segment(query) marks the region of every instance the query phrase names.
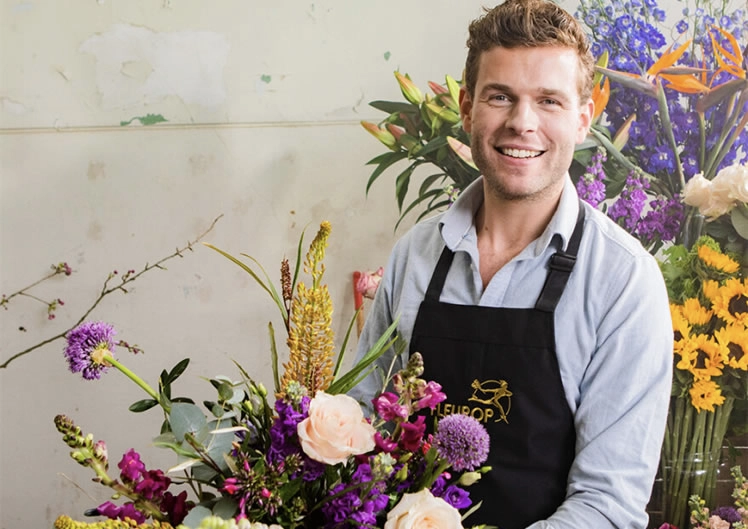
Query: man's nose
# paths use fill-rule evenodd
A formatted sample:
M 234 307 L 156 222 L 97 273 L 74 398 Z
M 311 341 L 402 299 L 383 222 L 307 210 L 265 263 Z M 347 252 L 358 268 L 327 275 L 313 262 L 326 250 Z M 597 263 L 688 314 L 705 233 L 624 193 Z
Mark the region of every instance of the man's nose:
M 538 117 L 537 110 L 532 102 L 526 101 L 517 101 L 512 107 L 506 124 L 508 128 L 519 134 L 524 134 L 536 131 L 538 124 Z

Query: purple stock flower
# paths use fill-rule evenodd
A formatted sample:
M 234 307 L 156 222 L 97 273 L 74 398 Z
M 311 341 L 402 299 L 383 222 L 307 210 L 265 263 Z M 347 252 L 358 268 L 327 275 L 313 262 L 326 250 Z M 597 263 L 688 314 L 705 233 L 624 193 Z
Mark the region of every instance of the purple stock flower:
M 608 212 L 608 216 L 621 224 L 630 232 L 634 232 L 642 213 L 647 197 L 644 190 L 648 188 L 648 184 L 644 178 L 638 178 L 632 173 L 627 177 L 626 184 L 619 197 Z
M 399 396 L 391 392 L 385 392 L 372 400 L 373 407 L 377 415 L 383 420 L 388 421 L 407 418 L 409 414 L 407 407 L 399 403 Z
M 139 524 L 145 523 L 146 517 L 143 513 L 136 509 L 132 502 L 128 502 L 120 506 L 118 506 L 109 501 L 107 501 L 99 506 L 96 510 L 99 515 L 107 517 L 111 519 L 116 519 L 125 520 L 125 518 L 129 518 L 135 521 Z
M 447 460 L 455 471 L 474 470 L 487 460 L 489 449 L 489 436 L 484 426 L 475 418 L 460 414 L 453 414 L 442 418 L 438 423 L 434 441 L 439 456 Z
M 110 367 L 105 363 L 105 355 L 111 355 L 115 345 L 113 339 L 116 332 L 110 324 L 102 322 L 85 322 L 67 333 L 66 337 L 67 345 L 64 351 L 71 372 L 76 373 L 81 372 L 84 379 L 90 380 L 99 379 L 102 373 Z
M 414 410 L 421 410 L 427 408 L 434 409 L 438 404 L 446 399 L 446 394 L 441 391 L 442 387 L 441 385 L 433 381 L 429 381 L 423 389 L 422 395 L 414 404 Z
M 139 455 L 132 447 L 123 456 L 121 460 L 118 464 L 121 478 L 126 482 L 137 482 L 146 471 L 146 468 Z

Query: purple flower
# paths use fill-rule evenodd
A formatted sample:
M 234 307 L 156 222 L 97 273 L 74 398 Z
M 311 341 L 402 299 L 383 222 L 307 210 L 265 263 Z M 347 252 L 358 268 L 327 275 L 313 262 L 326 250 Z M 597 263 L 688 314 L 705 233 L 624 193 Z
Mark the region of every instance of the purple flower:
M 489 437 L 485 427 L 472 417 L 460 414 L 452 414 L 443 418 L 438 422 L 437 431 L 434 437 L 434 446 L 436 446 L 438 455 L 448 461 L 455 471 L 474 470 L 487 460 L 489 449 Z
M 136 509 L 132 502 L 128 502 L 119 507 L 108 500 L 96 509 L 101 516 L 105 516 L 111 519 L 118 519 L 123 520 L 126 518 L 130 518 L 140 524 L 145 523 L 146 517 L 143 513 Z
M 105 362 L 105 355 L 111 355 L 115 345 L 113 339 L 116 332 L 110 324 L 102 322 L 85 322 L 68 332 L 66 336 L 67 345 L 64 351 L 71 372 L 76 373 L 81 372 L 84 379 L 91 380 L 100 378 L 101 374 L 107 370 L 109 366 Z
M 441 391 L 442 387 L 441 385 L 433 381 L 429 381 L 423 389 L 422 394 L 419 399 L 415 402 L 414 407 L 415 410 L 419 410 L 427 408 L 434 409 L 438 404 L 446 399 L 446 394 Z
M 123 481 L 137 482 L 146 471 L 146 467 L 142 462 L 139 454 L 132 448 L 123 455 L 121 460 L 118 464 L 120 471 L 120 475 Z
M 718 516 L 723 520 L 728 522 L 731 524 L 741 521 L 741 516 L 735 508 L 728 506 L 722 506 L 713 510 L 710 514 Z
M 389 421 L 394 420 L 399 418 L 403 419 L 408 417 L 409 413 L 407 407 L 399 403 L 399 396 L 391 392 L 386 392 L 371 400 L 377 414 L 382 420 Z
M 402 435 L 400 439 L 400 443 L 403 448 L 408 451 L 416 451 L 420 445 L 426 428 L 425 420 L 425 416 L 418 416 L 415 422 L 413 423 L 406 422 L 401 424 L 402 431 Z
M 467 491 L 456 485 L 449 485 L 441 497 L 449 504 L 458 509 L 463 509 L 469 507 L 472 503 L 469 493 Z

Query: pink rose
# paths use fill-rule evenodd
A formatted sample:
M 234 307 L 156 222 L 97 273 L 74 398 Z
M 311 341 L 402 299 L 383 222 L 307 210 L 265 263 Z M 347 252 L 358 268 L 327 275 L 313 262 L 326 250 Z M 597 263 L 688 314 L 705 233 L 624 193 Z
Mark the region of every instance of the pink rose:
M 381 267 L 375 272 L 369 272 L 361 273 L 356 285 L 356 290 L 366 298 L 373 299 L 383 276 L 383 268 Z
M 434 497 L 428 489 L 424 489 L 416 493 L 406 493 L 392 510 L 388 513 L 384 529 L 453 529 L 462 528 L 461 516 L 458 510 L 441 498 Z
M 362 410 L 356 400 L 346 394 L 329 395 L 319 390 L 309 403 L 309 416 L 298 424 L 297 431 L 302 449 L 311 459 L 330 465 L 345 462 L 349 456 L 362 454 L 372 450 L 375 445 L 374 439 L 375 429 L 364 417 Z

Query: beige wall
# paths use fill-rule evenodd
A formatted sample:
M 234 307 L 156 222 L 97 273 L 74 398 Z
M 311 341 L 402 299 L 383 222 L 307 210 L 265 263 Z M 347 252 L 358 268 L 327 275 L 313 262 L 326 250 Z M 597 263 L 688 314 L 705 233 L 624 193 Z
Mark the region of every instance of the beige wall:
M 54 278 L 29 292 L 45 299 L 62 298 L 66 303 L 49 322 L 43 304 L 16 296 L 0 314 L 0 364 L 21 350 L 69 328 L 95 300 L 109 271 L 136 269 L 165 256 L 206 229 L 215 217 L 224 215 L 206 240 L 234 253 L 246 252 L 257 258 L 275 278 L 281 257 L 293 257 L 300 232 L 306 225 L 308 241 L 324 219 L 333 223 L 326 277 L 334 296 L 336 331 L 341 337 L 353 311 L 351 272 L 383 266 L 396 235 L 393 177 L 375 185 L 367 200 L 364 190 L 371 168 L 364 163 L 384 150 L 358 123 L 362 118 L 377 121 L 384 115 L 367 106 L 372 99 L 401 100 L 392 72 L 399 68 L 421 85 L 461 74 L 467 22 L 480 12 L 481 1 L 376 1 L 325 0 L 309 2 L 266 0 L 72 0 L 68 2 L 1 0 L 0 9 L 2 55 L 0 85 L 0 292 L 9 295 L 45 275 L 51 263 L 68 261 L 76 273 Z M 74 463 L 53 424 L 54 415 L 64 413 L 108 445 L 113 476 L 122 453 L 132 447 L 142 451 L 148 467 L 169 468 L 175 461 L 170 451 L 147 447 L 161 424 L 157 409 L 135 417 L 126 406 L 146 395 L 114 371 L 94 383 L 67 372 L 60 339 L 0 368 L 0 529 L 49 527 L 61 512 L 81 519 L 83 511 L 108 499 L 108 490 L 90 481 L 92 474 Z M 193 362 L 174 391 L 200 400 L 214 396 L 211 386 L 199 377 L 236 374 L 233 358 L 270 386 L 267 322 L 272 319 L 281 334 L 273 303 L 243 272 L 210 249 L 201 247 L 141 277 L 128 294 L 107 296 L 90 317 L 115 323 L 121 339 L 140 345 L 147 353 L 134 357 L 121 350 L 119 358 L 154 386 L 161 370 L 188 356 Z M 121 120 L 158 113 L 169 121 L 153 126 L 120 126 Z

